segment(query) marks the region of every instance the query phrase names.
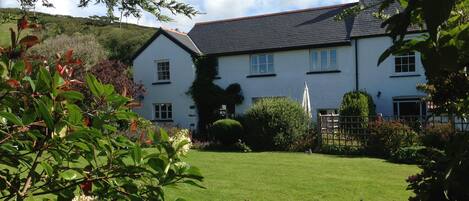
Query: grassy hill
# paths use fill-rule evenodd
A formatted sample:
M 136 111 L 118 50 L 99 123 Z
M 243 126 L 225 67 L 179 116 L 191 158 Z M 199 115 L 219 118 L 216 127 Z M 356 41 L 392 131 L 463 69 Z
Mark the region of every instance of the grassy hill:
M 111 59 L 117 59 L 129 63 L 132 56 L 154 33 L 157 29 L 150 27 L 138 26 L 138 25 L 122 23 L 123 24 L 110 22 L 105 18 L 96 18 L 92 19 L 88 18 L 75 17 L 60 15 L 53 15 L 35 12 L 36 13 L 29 13 L 30 20 L 43 26 L 42 30 L 35 34 L 41 37 L 43 40 L 52 37 L 62 34 L 71 35 L 75 33 L 88 34 L 94 35 L 101 45 L 109 51 Z M 22 16 L 22 12 L 20 9 L 8 8 L 0 8 L 0 46 L 5 46 L 9 45 L 10 38 L 9 27 L 16 27 L 16 19 Z

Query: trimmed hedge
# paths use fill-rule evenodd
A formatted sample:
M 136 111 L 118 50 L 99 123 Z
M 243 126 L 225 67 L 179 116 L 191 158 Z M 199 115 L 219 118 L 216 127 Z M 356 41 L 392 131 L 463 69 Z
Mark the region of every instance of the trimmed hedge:
M 216 141 L 218 141 L 223 145 L 227 145 L 227 146 L 235 144 L 238 140 L 242 138 L 243 132 L 243 126 L 238 121 L 231 119 L 222 119 L 213 123 L 209 130 L 209 134 L 212 139 Z
M 254 150 L 293 150 L 294 143 L 305 135 L 307 135 L 310 122 L 310 119 L 298 102 L 287 98 L 269 98 L 267 99 L 263 99 L 254 104 L 246 113 L 244 117 L 244 121 L 246 130 L 246 141 Z
M 345 94 L 344 94 L 342 102 L 340 108 L 340 114 L 343 116 L 373 116 L 376 114 L 375 109 L 375 105 L 371 96 L 367 93 L 363 91 L 352 91 L 354 92 L 349 92 Z

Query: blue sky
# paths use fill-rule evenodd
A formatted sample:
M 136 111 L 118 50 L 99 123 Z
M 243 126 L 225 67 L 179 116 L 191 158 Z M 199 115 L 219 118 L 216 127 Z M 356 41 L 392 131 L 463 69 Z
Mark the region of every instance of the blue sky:
M 178 29 L 186 32 L 190 30 L 194 23 L 199 22 L 225 19 L 229 18 L 249 16 L 277 12 L 316 7 L 353 2 L 358 0 L 179 0 L 190 4 L 200 11 L 205 14 L 196 16 L 192 19 L 182 16 L 172 16 L 174 21 L 167 23 L 163 23 L 157 22 L 155 18 L 151 14 L 145 13 L 141 19 L 137 19 L 132 17 L 124 18 L 123 21 L 136 24 L 155 27 L 162 26 L 168 28 Z M 85 17 L 93 15 L 105 15 L 106 9 L 101 5 L 91 5 L 86 8 L 78 8 L 76 5 L 80 0 L 48 0 L 54 4 L 55 8 L 47 8 L 43 7 L 38 4 L 37 11 L 54 14 L 58 14 Z M 0 7 L 18 7 L 18 0 L 0 0 Z M 120 14 L 116 13 L 117 17 Z

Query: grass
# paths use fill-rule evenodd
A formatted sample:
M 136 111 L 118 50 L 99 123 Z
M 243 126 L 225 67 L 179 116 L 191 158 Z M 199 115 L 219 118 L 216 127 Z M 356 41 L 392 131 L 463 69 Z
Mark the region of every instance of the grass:
M 284 201 L 291 200 L 330 200 L 334 201 L 343 200 L 351 201 L 368 200 L 379 201 L 406 200 L 412 193 L 407 191 L 405 179 L 409 176 L 419 171 L 418 167 L 411 165 L 393 164 L 380 159 L 361 157 L 346 157 L 315 154 L 308 155 L 301 153 L 273 153 L 269 152 L 257 153 L 233 153 L 192 151 L 186 160 L 190 163 L 200 168 L 205 178 L 203 185 L 208 189 L 201 189 L 185 185 L 181 185 L 176 188 L 167 189 L 168 201 L 180 197 L 190 200 L 221 200 L 225 201 L 232 200 L 280 200 Z

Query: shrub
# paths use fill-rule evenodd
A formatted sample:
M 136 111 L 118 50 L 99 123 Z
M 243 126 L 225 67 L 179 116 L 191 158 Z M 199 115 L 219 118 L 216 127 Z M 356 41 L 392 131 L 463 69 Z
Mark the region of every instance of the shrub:
M 254 104 L 246 113 L 244 117 L 246 132 L 246 140 L 251 147 L 257 150 L 292 150 L 292 145 L 299 139 L 308 133 L 308 129 L 310 120 L 308 116 L 304 111 L 300 104 L 290 99 L 284 98 L 270 98 L 261 100 Z
M 89 35 L 75 34 L 70 36 L 63 34 L 52 38 L 47 39 L 42 43 L 35 46 L 28 51 L 28 55 L 40 56 L 44 56 L 48 61 L 55 61 L 57 53 L 63 55 L 67 50 L 73 49 L 74 54 L 83 64 L 86 69 L 89 69 L 95 65 L 99 62 L 107 58 L 108 53 L 98 42 L 93 35 Z
M 292 148 L 293 151 L 308 151 L 313 150 L 317 147 L 318 143 L 318 140 L 317 135 L 318 135 L 316 126 L 313 125 L 308 129 L 308 133 L 307 134 L 300 137 L 293 143 Z
M 396 151 L 391 154 L 391 161 L 402 163 L 415 164 L 419 164 L 423 163 L 424 154 L 422 153 L 426 150 L 424 146 L 412 146 L 410 147 L 402 147 L 400 148 Z
M 223 119 L 217 121 L 213 123 L 209 130 L 209 134 L 212 139 L 213 140 L 218 141 L 223 145 L 228 145 L 226 146 L 232 145 L 238 141 L 242 137 L 243 131 L 243 127 L 238 121 L 230 119 Z
M 234 148 L 236 151 L 240 151 L 245 153 L 252 152 L 252 149 L 245 143 L 240 139 L 237 140 L 239 141 L 234 144 Z
M 367 151 L 371 154 L 379 156 L 383 156 L 388 157 L 394 152 L 403 147 L 408 147 L 414 145 L 417 140 L 417 133 L 413 131 L 410 127 L 397 121 L 385 121 L 383 122 L 376 122 L 370 125 L 370 135 L 367 144 Z
M 442 150 L 431 148 L 427 148 L 424 159 L 424 162 L 419 166 L 423 171 L 406 179 L 409 185 L 408 184 L 408 189 L 413 191 L 415 195 L 408 199 L 412 201 L 422 201 L 433 200 L 444 201 L 469 200 L 469 193 L 468 189 L 469 183 L 469 133 L 452 134 Z
M 340 108 L 340 114 L 344 116 L 371 116 L 375 115 L 375 105 L 372 98 L 368 93 L 361 91 L 352 91 L 354 92 L 349 92 L 345 94 L 344 94 L 342 102 Z
M 453 135 L 455 131 L 455 130 L 453 126 L 449 123 L 444 123 L 440 124 L 435 124 L 425 127 L 423 134 L 421 137 L 421 141 L 424 146 L 431 147 L 439 149 L 443 149 L 445 145 L 449 140 L 452 134 Z
M 364 149 L 356 146 L 344 146 L 332 145 L 324 144 L 323 146 L 322 144 L 320 151 L 321 153 L 339 155 L 363 155 L 364 153 Z

